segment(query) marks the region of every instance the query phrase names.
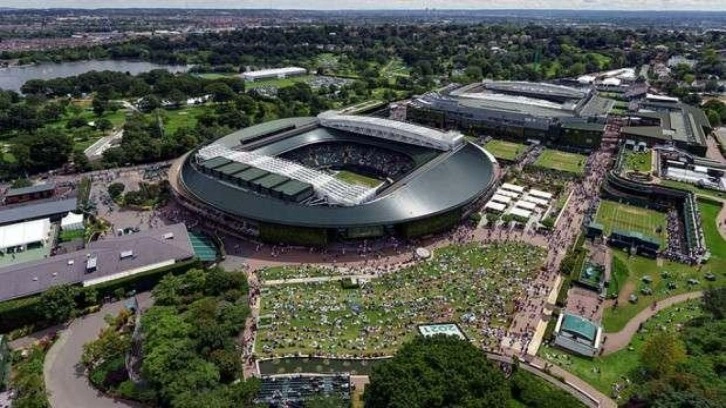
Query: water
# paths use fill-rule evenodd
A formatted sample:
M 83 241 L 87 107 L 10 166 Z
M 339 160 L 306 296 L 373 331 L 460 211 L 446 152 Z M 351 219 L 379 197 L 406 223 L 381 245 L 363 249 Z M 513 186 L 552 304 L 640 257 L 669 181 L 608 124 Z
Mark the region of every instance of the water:
M 96 60 L 92 61 L 84 61 L 57 63 L 46 63 L 32 66 L 20 67 L 0 68 L 0 89 L 13 90 L 19 92 L 22 85 L 27 81 L 33 79 L 49 79 L 63 77 L 76 76 L 91 71 L 102 71 L 107 70 L 121 72 L 128 72 L 134 75 L 156 69 L 165 69 L 171 72 L 180 72 L 188 70 L 186 66 L 181 66 L 161 65 L 147 62 L 135 61 Z

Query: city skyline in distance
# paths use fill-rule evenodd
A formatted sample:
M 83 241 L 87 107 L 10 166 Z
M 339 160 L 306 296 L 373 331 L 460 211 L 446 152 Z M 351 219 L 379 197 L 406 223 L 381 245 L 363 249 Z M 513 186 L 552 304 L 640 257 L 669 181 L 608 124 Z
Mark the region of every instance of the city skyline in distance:
M 152 4 L 143 0 L 128 0 L 121 3 L 110 4 L 106 1 L 94 0 L 7 0 L 1 5 L 6 8 L 32 9 L 73 8 L 95 9 L 102 8 L 164 8 L 195 9 L 199 8 L 212 9 L 279 9 L 302 10 L 417 10 L 434 8 L 444 10 L 472 9 L 481 10 L 520 10 L 586 10 L 590 11 L 601 10 L 643 10 L 676 11 L 684 10 L 699 11 L 726 11 L 726 2 L 722 0 L 496 0 L 461 0 L 454 3 L 444 0 L 390 0 L 386 2 L 367 0 L 310 0 L 304 3 L 294 0 L 270 0 L 262 2 L 246 0 L 158 0 Z

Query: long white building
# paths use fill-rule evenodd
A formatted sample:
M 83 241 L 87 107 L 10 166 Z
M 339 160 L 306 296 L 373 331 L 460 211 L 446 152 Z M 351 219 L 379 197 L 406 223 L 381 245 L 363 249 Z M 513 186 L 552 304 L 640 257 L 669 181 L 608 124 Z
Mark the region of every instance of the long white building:
M 285 78 L 293 76 L 298 76 L 305 75 L 308 73 L 307 69 L 299 67 L 285 67 L 281 68 L 266 69 L 246 72 L 242 74 L 242 78 L 248 81 L 252 82 L 256 80 L 272 78 Z

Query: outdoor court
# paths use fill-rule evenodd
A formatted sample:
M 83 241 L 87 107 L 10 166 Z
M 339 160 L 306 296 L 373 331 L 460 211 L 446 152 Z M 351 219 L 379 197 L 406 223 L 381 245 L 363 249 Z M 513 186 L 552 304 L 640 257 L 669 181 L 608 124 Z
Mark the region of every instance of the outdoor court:
M 666 214 L 656 211 L 612 201 L 603 200 L 600 204 L 596 217 L 596 222 L 603 225 L 605 234 L 608 235 L 614 230 L 636 231 L 650 236 L 659 238 L 662 242 L 666 242 L 666 226 L 667 228 Z M 657 231 L 660 226 L 660 232 Z
M 535 166 L 561 171 L 582 174 L 584 173 L 584 168 L 587 158 L 586 156 L 578 154 L 549 149 L 545 149 L 534 163 Z
M 526 145 L 506 141 L 498 140 L 491 140 L 484 145 L 485 149 L 491 153 L 495 158 L 505 160 L 509 160 L 513 161 L 526 149 Z

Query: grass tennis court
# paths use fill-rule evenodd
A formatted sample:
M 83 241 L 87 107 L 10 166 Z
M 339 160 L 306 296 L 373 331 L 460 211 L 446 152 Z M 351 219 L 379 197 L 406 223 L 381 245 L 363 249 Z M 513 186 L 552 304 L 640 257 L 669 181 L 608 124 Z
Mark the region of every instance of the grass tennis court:
M 666 242 L 666 226 L 667 228 L 666 214 L 656 211 L 612 201 L 602 200 L 596 215 L 596 222 L 601 223 L 604 227 L 605 234 L 608 235 L 614 230 L 636 231 L 652 237 L 660 238 L 662 244 Z
M 190 232 L 189 235 L 191 244 L 196 256 L 203 262 L 212 262 L 217 260 L 218 251 L 211 239 L 204 235 L 196 233 Z
M 587 158 L 586 156 L 578 154 L 565 152 L 549 149 L 545 149 L 540 155 L 534 164 L 536 166 L 555 170 L 580 174 L 584 174 L 584 168 Z
M 381 181 L 374 178 L 368 177 L 360 174 L 345 170 L 341 170 L 334 176 L 338 179 L 349 183 L 354 184 L 360 185 L 366 187 L 376 187 L 382 183 Z
M 499 140 L 491 140 L 484 145 L 485 149 L 491 153 L 494 157 L 498 159 L 514 161 L 519 155 L 523 153 L 526 148 L 525 145 L 516 143 Z

